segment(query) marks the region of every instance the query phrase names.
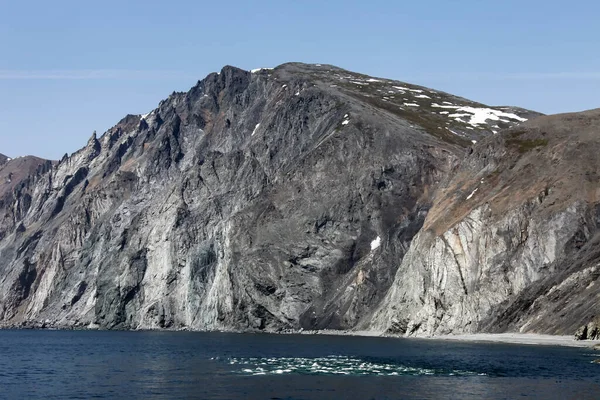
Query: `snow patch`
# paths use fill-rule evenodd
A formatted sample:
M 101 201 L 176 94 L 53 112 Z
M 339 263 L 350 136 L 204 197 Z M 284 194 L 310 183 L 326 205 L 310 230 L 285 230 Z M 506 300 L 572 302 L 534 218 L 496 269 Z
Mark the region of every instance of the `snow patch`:
M 431 99 L 431 97 L 423 94 L 419 94 L 421 95 L 416 95 L 415 98 L 424 98 Z
M 412 89 L 406 87 L 398 86 L 392 86 L 396 89 L 404 91 L 409 91 L 417 93 L 422 93 L 423 91 L 424 90 Z
M 457 112 L 453 114 L 449 114 L 449 117 L 454 119 L 468 117 L 469 119 L 468 124 L 475 126 L 487 123 L 488 120 L 510 123 L 511 121 L 504 118 L 507 118 L 521 122 L 527 121 L 528 120 L 513 113 L 509 113 L 494 109 L 488 108 L 481 108 L 466 106 L 442 105 L 436 103 L 432 103 L 431 106 L 435 108 L 452 109 Z
M 467 200 L 471 199 L 476 192 L 477 192 L 478 188 L 475 188 L 472 193 L 468 196 L 467 196 L 466 200 Z
M 501 121 L 506 122 L 510 121 L 502 120 L 500 117 L 508 118 L 522 122 L 527 121 L 527 119 L 518 116 L 518 115 L 488 108 L 461 107 L 456 110 L 473 114 L 469 122 L 472 125 L 485 124 L 487 120 Z
M 256 124 L 256 125 L 251 135 L 252 136 L 256 133 L 260 126 L 260 123 Z
M 413 103 L 404 103 L 405 106 L 412 107 L 419 107 L 419 104 Z
M 378 235 L 377 238 L 371 242 L 370 246 L 372 251 L 380 247 L 381 243 L 381 239 Z
M 377 79 L 371 78 L 366 81 L 368 82 L 382 82 L 382 81 Z
M 432 103 L 432 105 L 431 106 L 435 108 L 453 109 L 457 109 L 461 107 L 458 106 L 454 106 L 452 105 L 450 106 L 446 106 L 440 105 L 436 103 Z M 446 103 L 445 101 L 444 103 Z
M 343 125 L 347 125 L 349 122 L 349 120 L 347 119 L 343 121 L 342 124 Z

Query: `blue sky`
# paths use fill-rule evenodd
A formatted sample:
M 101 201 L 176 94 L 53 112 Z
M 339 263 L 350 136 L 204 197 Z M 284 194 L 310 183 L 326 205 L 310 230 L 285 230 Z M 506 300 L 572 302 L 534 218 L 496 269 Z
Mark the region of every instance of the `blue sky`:
M 476 1 L 381 1 L 311 1 L 152 1 L 28 1 L 0 0 L 0 152 L 12 156 L 30 154 L 56 159 L 83 146 L 94 130 L 101 134 L 125 115 L 148 112 L 172 92 L 188 90 L 199 79 L 227 64 L 244 68 L 271 67 L 289 61 L 332 64 L 362 73 L 401 80 L 443 90 L 491 105 L 516 105 L 547 113 L 568 112 L 600 107 L 600 3 L 595 1 L 540 1 L 536 0 Z

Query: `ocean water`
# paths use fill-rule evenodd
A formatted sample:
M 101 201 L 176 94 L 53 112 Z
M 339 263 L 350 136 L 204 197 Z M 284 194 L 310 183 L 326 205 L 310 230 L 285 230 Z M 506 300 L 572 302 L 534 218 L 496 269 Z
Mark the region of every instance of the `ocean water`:
M 0 399 L 68 399 L 113 398 L 134 399 L 471 399 L 600 399 L 600 365 L 591 362 L 600 357 L 600 352 L 582 348 L 450 342 L 424 340 L 330 336 L 162 332 L 34 331 L 0 331 Z

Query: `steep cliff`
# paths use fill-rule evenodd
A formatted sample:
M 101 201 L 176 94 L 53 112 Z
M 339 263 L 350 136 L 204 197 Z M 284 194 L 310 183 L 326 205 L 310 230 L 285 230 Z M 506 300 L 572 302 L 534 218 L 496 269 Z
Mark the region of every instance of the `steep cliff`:
M 396 280 L 370 324 L 375 328 L 403 334 L 430 334 L 483 331 L 498 332 L 511 331 L 571 334 L 600 314 L 599 290 L 596 282 L 600 274 L 599 256 L 600 198 L 600 109 L 582 113 L 541 117 L 479 142 L 439 187 L 421 231 L 417 234 L 396 273 Z
M 113 329 L 170 328 L 236 330 L 333 329 L 368 328 L 407 334 L 518 329 L 560 332 L 582 323 L 590 312 L 581 310 L 581 317 L 559 320 L 540 314 L 570 299 L 549 290 L 595 296 L 595 288 L 581 289 L 593 274 L 591 242 L 596 225 L 593 171 L 595 160 L 576 156 L 577 152 L 593 152 L 596 118 L 592 112 L 583 123 L 562 116 L 536 120 L 510 129 L 539 114 L 513 107 L 489 107 L 431 89 L 359 74 L 324 65 L 285 64 L 279 67 L 246 72 L 229 66 L 197 83 L 188 93 L 174 93 L 148 115 L 129 115 L 99 138 L 93 135 L 84 148 L 56 164 L 38 170 L 9 192 L 10 198 L 0 208 L 3 236 L 0 242 L 0 319 L 5 326 L 99 327 Z M 588 134 L 569 141 L 577 124 L 587 127 Z M 560 184 L 571 170 L 566 187 Z

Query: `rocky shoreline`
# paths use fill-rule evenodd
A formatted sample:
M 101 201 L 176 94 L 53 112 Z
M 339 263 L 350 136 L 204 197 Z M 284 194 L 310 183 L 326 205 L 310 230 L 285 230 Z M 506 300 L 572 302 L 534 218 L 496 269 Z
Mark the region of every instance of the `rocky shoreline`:
M 423 340 L 497 343 L 529 345 L 564 346 L 569 347 L 591 348 L 600 352 L 600 340 L 577 340 L 572 336 L 568 336 L 522 333 L 485 333 L 450 335 L 420 336 L 404 336 L 384 333 L 376 331 L 362 330 L 283 330 L 278 332 L 246 331 L 231 330 L 223 331 L 203 331 L 182 328 L 178 329 L 150 329 L 130 330 L 126 329 L 120 330 L 133 332 L 148 331 L 157 331 L 176 332 L 180 331 L 191 332 L 222 332 L 243 334 L 252 333 L 295 335 L 355 336 L 362 337 L 381 337 L 414 340 Z M 7 325 L 0 325 L 0 330 L 62 330 L 66 331 L 71 330 L 91 331 L 106 330 L 96 326 L 84 325 L 68 326 L 57 326 L 42 322 L 31 322 L 19 324 Z

